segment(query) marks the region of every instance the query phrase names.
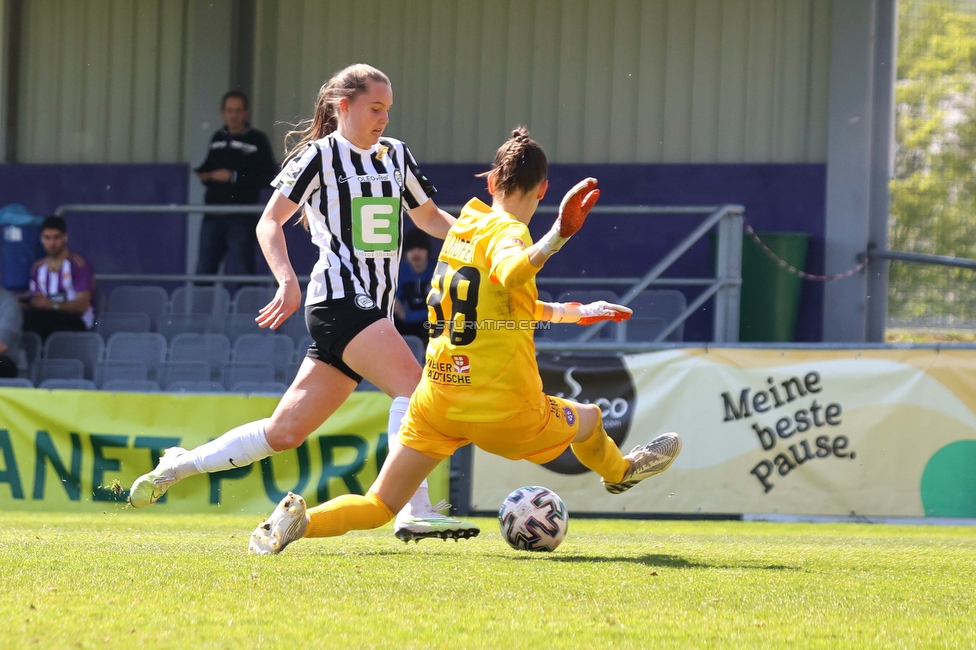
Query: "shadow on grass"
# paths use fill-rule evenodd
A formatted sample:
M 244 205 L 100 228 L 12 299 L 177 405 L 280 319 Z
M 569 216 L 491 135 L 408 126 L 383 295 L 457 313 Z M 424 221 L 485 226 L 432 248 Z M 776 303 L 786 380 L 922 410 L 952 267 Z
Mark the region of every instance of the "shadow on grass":
M 508 558 L 517 561 L 535 561 L 539 559 L 554 562 L 579 563 L 630 563 L 653 567 L 661 567 L 681 569 L 695 569 L 699 568 L 720 569 L 734 569 L 784 571 L 802 571 L 800 567 L 790 566 L 777 564 L 731 563 L 694 562 L 680 556 L 653 554 L 638 556 L 583 556 L 543 555 L 540 559 L 540 553 Z

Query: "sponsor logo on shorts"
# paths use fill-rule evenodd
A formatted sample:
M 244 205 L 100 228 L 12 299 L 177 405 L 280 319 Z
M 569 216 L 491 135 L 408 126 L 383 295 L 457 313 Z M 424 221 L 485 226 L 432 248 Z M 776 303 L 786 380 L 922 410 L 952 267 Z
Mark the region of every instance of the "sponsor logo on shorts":
M 470 365 L 469 358 L 465 355 L 453 355 L 452 359 L 454 363 L 454 371 L 463 374 L 468 374 L 470 371 Z
M 355 296 L 354 301 L 357 307 L 363 310 L 368 310 L 372 309 L 376 307 L 376 303 L 367 295 L 363 294 L 359 294 Z
M 575 415 L 573 411 L 570 407 L 566 406 L 562 408 L 563 410 L 567 424 L 571 426 L 575 424 Z

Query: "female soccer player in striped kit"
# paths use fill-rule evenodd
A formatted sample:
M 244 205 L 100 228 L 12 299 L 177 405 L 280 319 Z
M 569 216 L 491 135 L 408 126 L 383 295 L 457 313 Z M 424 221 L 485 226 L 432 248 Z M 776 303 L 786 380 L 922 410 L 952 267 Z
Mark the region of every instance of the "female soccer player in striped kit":
M 428 303 L 434 327 L 428 347 L 425 373 L 411 399 L 397 439 L 379 475 L 366 495 L 343 495 L 306 512 L 303 498 L 290 493 L 252 534 L 248 550 L 258 554 L 277 553 L 300 537 L 331 537 L 353 530 L 375 528 L 389 521 L 433 467 L 466 443 L 507 458 L 542 464 L 552 461 L 569 446 L 585 466 L 600 475 L 607 491 L 616 495 L 667 469 L 682 449 L 679 435 L 667 432 L 623 456 L 603 427 L 600 407 L 545 395 L 536 360 L 531 323 L 541 321 L 587 325 L 606 320 L 622 321 L 630 317 L 630 309 L 601 301 L 587 305 L 539 302 L 534 278 L 544 264 L 581 226 L 599 195 L 595 179 L 585 179 L 564 196 L 555 226 L 534 245 L 527 226 L 548 188 L 546 155 L 521 126 L 497 152 L 492 170 L 486 174 L 493 203 L 490 207 L 476 198 L 469 201 L 447 235 L 433 279 Z
M 245 424 L 189 452 L 180 448 L 168 449 L 156 468 L 136 481 L 130 491 L 130 503 L 137 508 L 151 504 L 178 480 L 197 473 L 214 472 L 247 465 L 277 452 L 298 447 L 345 401 L 363 377 L 394 398 L 389 417 L 389 437 L 393 442 L 411 395 L 420 380 L 421 368 L 392 322 L 405 211 L 422 230 L 442 239 L 455 220 L 431 201 L 435 191 L 402 141 L 383 136 L 393 101 L 391 83 L 382 71 L 360 63 L 337 72 L 319 91 L 314 117 L 303 131 L 294 132 L 302 138 L 289 154 L 283 170 L 272 183 L 276 189 L 259 222 L 257 233 L 262 250 L 279 286 L 274 299 L 259 312 L 258 325 L 276 329 L 301 306 L 301 290 L 288 256 L 283 227 L 299 206 L 304 206 L 304 219 L 319 253 L 307 291 L 305 318 L 313 341 L 294 381 L 269 419 Z M 425 480 L 397 518 L 395 534 L 406 541 L 428 537 L 464 538 L 478 535 L 476 525 L 439 514 L 430 504 Z

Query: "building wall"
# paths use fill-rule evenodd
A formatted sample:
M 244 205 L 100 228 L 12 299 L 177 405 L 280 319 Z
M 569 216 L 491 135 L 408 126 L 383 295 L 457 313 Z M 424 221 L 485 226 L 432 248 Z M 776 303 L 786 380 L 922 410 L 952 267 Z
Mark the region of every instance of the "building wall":
M 555 162 L 650 163 L 825 162 L 832 0 L 388 0 L 255 0 L 253 117 L 256 124 L 271 133 L 280 154 L 286 123 L 309 117 L 318 87 L 336 70 L 354 61 L 370 61 L 393 79 L 396 103 L 389 132 L 408 141 L 419 159 L 431 162 L 486 162 L 513 126 L 525 122 Z M 186 131 L 187 75 L 192 38 L 206 38 L 207 25 L 190 25 L 203 13 L 190 10 L 189 0 L 23 0 L 17 142 L 17 162 L 174 162 L 193 158 L 177 135 Z
M 486 161 L 514 125 L 524 122 L 556 162 L 662 162 L 666 163 L 821 162 L 825 161 L 831 1 L 822 0 L 432 0 L 258 0 L 257 95 L 265 125 L 281 140 L 287 127 L 268 121 L 309 117 L 318 88 L 334 71 L 355 60 L 369 62 L 389 73 L 395 89 L 395 105 L 389 131 L 408 141 L 420 160 L 436 162 Z
M 18 97 L 17 162 L 112 163 L 180 162 L 184 159 L 182 139 L 185 86 L 187 0 L 23 0 L 22 7 L 20 74 Z

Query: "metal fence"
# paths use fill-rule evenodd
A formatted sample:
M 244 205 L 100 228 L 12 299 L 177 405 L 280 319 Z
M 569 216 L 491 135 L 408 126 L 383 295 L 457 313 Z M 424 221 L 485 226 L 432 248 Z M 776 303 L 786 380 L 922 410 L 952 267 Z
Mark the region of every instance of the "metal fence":
M 976 165 L 976 44 L 976 0 L 898 0 L 898 59 L 895 95 L 895 150 L 888 248 L 932 255 L 976 258 L 976 184 L 972 181 Z M 897 262 L 890 264 L 888 298 L 888 327 L 954 327 L 976 328 L 976 274 L 969 268 Z
M 570 285 L 577 287 L 592 285 L 625 287 L 620 303 L 626 305 L 647 288 L 657 286 L 703 287 L 701 293 L 691 299 L 685 310 L 671 319 L 653 341 L 635 342 L 625 345 L 621 334 L 615 342 L 599 342 L 591 340 L 602 330 L 602 323 L 586 329 L 576 341 L 539 341 L 539 350 L 604 349 L 648 349 L 660 347 L 670 333 L 711 299 L 716 300 L 713 312 L 713 341 L 719 343 L 733 343 L 738 341 L 740 291 L 741 283 L 741 252 L 744 208 L 740 205 L 717 206 L 597 206 L 591 212 L 612 215 L 677 215 L 706 217 L 692 231 L 642 277 L 537 278 L 539 285 Z M 69 213 L 180 214 L 262 212 L 263 206 L 96 204 L 63 204 L 54 213 L 60 216 Z M 661 278 L 662 274 L 697 242 L 713 230 L 717 228 L 715 276 L 708 278 Z M 97 274 L 98 280 L 129 282 L 228 282 L 275 283 L 272 275 L 245 276 L 180 274 Z M 554 206 L 540 206 L 537 212 L 554 214 L 559 210 Z M 459 213 L 461 206 L 442 206 L 448 212 Z M 298 278 L 305 283 L 309 280 L 306 275 Z

